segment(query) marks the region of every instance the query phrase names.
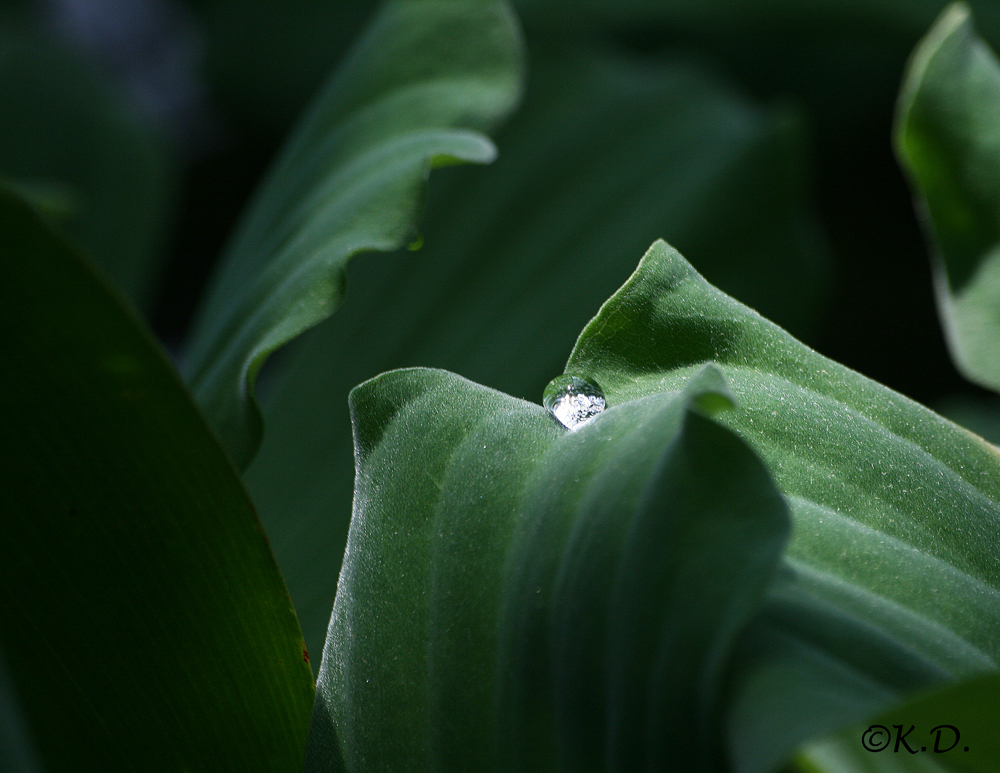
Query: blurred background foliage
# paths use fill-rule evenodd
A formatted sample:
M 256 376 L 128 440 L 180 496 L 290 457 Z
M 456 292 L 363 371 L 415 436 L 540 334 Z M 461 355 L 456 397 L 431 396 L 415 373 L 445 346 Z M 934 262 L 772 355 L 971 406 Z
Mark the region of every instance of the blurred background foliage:
M 449 168 L 432 173 L 420 251 L 359 259 L 351 267 L 347 302 L 334 317 L 274 357 L 260 377 L 266 423 L 264 446 L 245 477 L 292 593 L 311 649 L 321 647 L 350 511 L 352 464 L 346 391 L 387 368 L 411 365 L 444 367 L 492 387 L 538 402 L 545 383 L 560 371 L 579 330 L 629 274 L 653 239 L 666 238 L 713 283 L 787 328 L 819 351 L 926 404 L 943 409 L 996 441 L 991 398 L 959 377 L 948 357 L 935 311 L 927 253 L 906 184 L 892 153 L 890 126 L 906 58 L 946 3 L 941 0 L 587 0 L 568 5 L 549 0 L 521 0 L 514 4 L 523 24 L 528 60 L 524 105 L 494 137 L 501 157 L 490 168 Z M 182 358 L 185 333 L 211 268 L 255 184 L 305 105 L 373 15 L 375 1 L 301 0 L 0 0 L 0 172 L 71 236 L 141 310 L 173 356 Z M 1000 1 L 971 2 L 978 30 L 994 47 L 1000 46 Z

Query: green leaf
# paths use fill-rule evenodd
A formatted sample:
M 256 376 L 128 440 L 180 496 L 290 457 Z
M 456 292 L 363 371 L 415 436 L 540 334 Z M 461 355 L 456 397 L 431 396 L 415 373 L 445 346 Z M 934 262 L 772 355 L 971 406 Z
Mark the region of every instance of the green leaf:
M 186 770 L 293 771 L 300 769 L 312 696 L 311 675 L 297 622 L 265 536 L 236 473 L 157 344 L 89 270 L 22 202 L 0 191 L 0 362 L 5 367 L 0 386 L 0 444 L 6 456 L 0 472 L 5 511 L 0 521 L 0 647 L 40 757 L 48 771 Z
M 993 773 L 1000 758 L 1000 735 L 996 730 L 996 720 L 1000 713 L 1000 675 L 990 674 L 971 679 L 916 698 L 862 724 L 841 732 L 836 737 L 809 744 L 796 758 L 797 767 L 804 773 L 947 773 Z
M 787 109 L 758 106 L 702 68 L 684 61 L 650 64 L 597 49 L 573 52 L 535 48 L 523 107 L 498 136 L 502 156 L 489 169 L 455 168 L 436 176 L 430 188 L 422 249 L 350 264 L 351 292 L 339 313 L 288 349 L 288 360 L 275 360 L 269 385 L 260 387 L 267 429 L 260 453 L 245 475 L 293 597 L 311 650 L 322 646 L 336 589 L 336 565 L 342 555 L 352 508 L 351 435 L 346 395 L 353 386 L 393 367 L 432 366 L 453 371 L 509 394 L 539 402 L 545 384 L 560 371 L 580 329 L 635 268 L 635 257 L 665 232 L 699 257 L 714 280 L 796 330 L 809 332 L 821 307 L 826 251 L 805 201 L 801 124 Z
M 634 275 L 583 331 L 566 369 L 599 382 L 613 405 L 680 388 L 705 361 L 718 363 L 740 407 L 720 417 L 763 457 L 793 511 L 794 527 L 785 568 L 761 616 L 747 635 L 734 673 L 730 731 L 738 771 L 770 770 L 802 742 L 887 706 L 901 694 L 938 681 L 996 668 L 1000 655 L 1000 460 L 994 447 L 912 401 L 825 358 L 708 284 L 674 249 L 659 241 L 648 252 Z
M 948 7 L 914 53 L 900 96 L 895 134 L 896 151 L 912 182 L 934 249 L 935 283 L 939 309 L 952 356 L 960 370 L 970 379 L 993 390 L 1000 390 L 1000 179 L 1000 128 L 996 119 L 1000 104 L 1000 61 L 974 31 L 968 7 L 960 2 Z
M 233 239 L 196 321 L 186 364 L 188 381 L 236 463 L 245 468 L 258 447 L 262 423 L 253 395 L 255 375 L 270 352 L 331 314 L 343 298 L 346 261 L 361 251 L 398 249 L 412 240 L 430 168 L 462 161 L 484 163 L 494 160 L 495 146 L 480 132 L 510 112 L 519 95 L 519 35 L 514 18 L 502 0 L 397 0 L 386 4 L 356 48 L 326 86 L 274 168 Z
M 692 379 L 683 391 L 611 407 L 588 424 L 568 432 L 542 407 L 507 396 L 442 371 L 416 369 L 390 372 L 355 389 L 351 396 L 358 464 L 355 513 L 320 675 L 306 770 L 338 770 L 333 733 L 340 735 L 346 770 L 547 770 L 556 756 L 571 770 L 591 769 L 607 755 L 615 770 L 662 764 L 667 759 L 710 764 L 720 747 L 706 742 L 718 735 L 720 677 L 732 640 L 760 603 L 787 536 L 787 510 L 758 458 L 735 436 L 692 410 L 711 394 L 715 405 L 729 404 L 717 373 L 708 370 Z
M 151 284 L 157 273 L 175 174 L 165 147 L 100 79 L 64 47 L 42 37 L 0 28 L 0 103 L 4 106 L 0 124 L 0 177 L 5 178 L 83 248 L 96 266 L 139 306 L 150 300 Z

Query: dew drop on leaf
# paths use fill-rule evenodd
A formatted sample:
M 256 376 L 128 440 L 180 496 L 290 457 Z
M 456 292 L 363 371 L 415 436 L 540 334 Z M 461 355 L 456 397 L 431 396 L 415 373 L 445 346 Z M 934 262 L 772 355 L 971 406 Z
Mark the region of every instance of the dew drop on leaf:
M 564 425 L 570 429 L 574 429 L 591 420 L 606 408 L 606 399 L 599 385 L 584 376 L 562 375 L 551 381 L 543 392 L 543 405 Z

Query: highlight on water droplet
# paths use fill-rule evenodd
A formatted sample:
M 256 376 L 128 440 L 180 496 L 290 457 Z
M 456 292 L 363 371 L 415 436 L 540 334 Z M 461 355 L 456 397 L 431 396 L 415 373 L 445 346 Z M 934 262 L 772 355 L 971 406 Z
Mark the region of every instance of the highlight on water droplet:
M 424 238 L 422 234 L 418 234 L 415 238 L 406 245 L 406 249 L 410 251 L 418 251 L 423 247 L 424 243 Z
M 543 392 L 543 404 L 562 424 L 570 429 L 574 429 L 591 420 L 606 408 L 606 399 L 599 385 L 590 379 L 581 376 L 563 375 L 551 381 Z

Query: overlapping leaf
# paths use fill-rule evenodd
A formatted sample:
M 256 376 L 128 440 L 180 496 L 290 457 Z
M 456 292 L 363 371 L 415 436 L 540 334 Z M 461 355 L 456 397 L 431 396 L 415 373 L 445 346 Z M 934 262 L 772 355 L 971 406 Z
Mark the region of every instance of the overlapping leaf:
M 787 509 L 757 457 L 732 434 L 694 411 L 730 404 L 717 373 L 708 368 L 679 391 L 611 407 L 585 426 L 569 432 L 541 408 L 440 371 L 416 369 L 386 373 L 352 392 L 358 469 L 354 517 L 318 687 L 306 770 L 415 770 L 551 770 L 554 759 L 573 770 L 660 768 L 667 759 L 687 769 L 720 769 L 718 694 L 731 642 L 761 601 L 787 536 Z
M 634 268 L 635 258 L 663 233 L 700 256 L 713 280 L 796 330 L 809 332 L 821 307 L 826 251 L 806 202 L 801 125 L 790 110 L 757 106 L 713 75 L 688 62 L 648 63 L 598 49 L 549 51 L 535 48 L 523 107 L 498 136 L 502 155 L 489 169 L 451 169 L 432 181 L 422 250 L 350 265 L 352 290 L 336 317 L 308 334 L 286 363 L 276 363 L 271 391 L 262 398 L 268 428 L 261 451 L 246 477 L 298 609 L 308 643 L 322 646 L 351 510 L 351 446 L 346 395 L 353 386 L 393 367 L 430 366 L 447 369 L 515 396 L 539 400 L 546 382 L 559 372 L 582 326 Z
M 968 378 L 995 390 L 1000 390 L 1000 178 L 1000 125 L 996 122 L 1000 103 L 1000 62 L 974 31 L 967 5 L 957 3 L 949 7 L 915 53 L 900 96 L 895 141 L 900 160 L 909 173 L 926 218 L 927 230 L 935 245 L 935 277 L 939 310 L 954 360 Z
M 542 410 L 435 371 L 397 371 L 363 385 L 352 396 L 359 464 L 355 516 L 320 679 L 320 697 L 314 717 L 311 765 L 326 770 L 340 731 L 347 771 L 364 763 L 390 770 L 409 755 L 419 769 L 448 768 L 453 752 L 486 768 L 492 758 L 511 769 L 633 769 L 679 763 L 684 769 L 770 771 L 802 743 L 889 707 L 910 693 L 958 677 L 997 669 L 1000 620 L 1000 458 L 987 443 L 890 390 L 830 361 L 708 284 L 677 253 L 661 242 L 653 245 L 633 276 L 583 331 L 566 370 L 601 383 L 612 408 L 580 430 L 557 437 L 537 419 Z M 731 385 L 738 407 L 719 416 L 761 454 L 790 507 L 795 526 L 783 565 L 760 608 L 733 591 L 742 582 L 756 603 L 772 575 L 763 562 L 739 562 L 768 552 L 752 541 L 775 532 L 714 529 L 716 553 L 702 554 L 697 540 L 643 538 L 643 498 L 672 476 L 653 477 L 651 460 L 671 457 L 684 399 L 710 394 L 704 363 L 713 361 Z M 715 489 L 728 491 L 726 454 L 714 449 L 719 474 L 693 492 L 689 511 L 674 498 L 666 511 L 711 519 Z M 679 599 L 700 598 L 717 611 L 728 607 L 713 595 L 725 587 L 740 614 L 706 623 L 716 639 L 700 639 L 698 618 Z M 744 551 L 731 556 L 719 534 L 739 535 Z M 667 573 L 645 569 L 640 542 Z M 660 425 L 650 412 L 668 404 L 672 423 Z M 674 632 L 688 654 L 665 655 Z M 659 456 L 643 443 L 644 431 L 659 439 Z M 682 570 L 687 560 L 697 563 L 701 575 Z M 691 486 L 703 478 L 682 466 Z M 666 625 L 672 611 L 689 623 Z M 684 433 L 705 421 L 689 416 Z
M 710 286 L 672 249 L 659 242 L 649 250 L 636 273 L 583 331 L 567 367 L 601 383 L 613 405 L 678 388 L 705 361 L 717 362 L 741 407 L 720 417 L 762 455 L 791 506 L 794 528 L 784 575 L 744 643 L 733 679 L 731 731 L 734 758 L 740 771 L 769 770 L 800 741 L 885 706 L 901 693 L 947 678 L 995 668 L 1000 661 L 1000 529 L 1000 460 L 992 446 L 913 402 L 819 355 L 752 311 Z
M 0 525 L 0 647 L 14 695 L 14 709 L 19 705 L 46 771 L 294 771 L 300 769 L 313 690 L 310 671 L 296 619 L 266 539 L 236 473 L 163 354 L 149 336 L 67 246 L 49 232 L 28 206 L 0 192 L 0 446 L 5 450 L 0 479 L 4 505 Z M 9 751 L 29 763 L 31 743 L 12 738 Z
M 238 466 L 246 466 L 256 451 L 262 423 L 253 396 L 255 375 L 270 352 L 335 311 L 343 295 L 345 266 L 349 258 L 361 251 L 398 249 L 412 239 L 430 168 L 459 161 L 488 162 L 496 155 L 493 144 L 480 132 L 505 115 L 517 101 L 519 90 L 519 34 L 510 11 L 502 0 L 396 0 L 388 3 L 315 104 L 260 193 L 229 248 L 196 323 L 186 364 L 189 382 Z

